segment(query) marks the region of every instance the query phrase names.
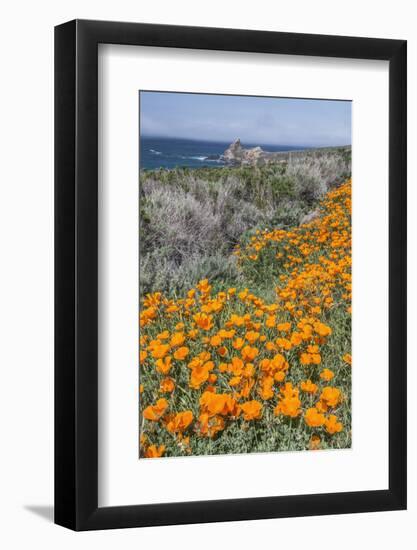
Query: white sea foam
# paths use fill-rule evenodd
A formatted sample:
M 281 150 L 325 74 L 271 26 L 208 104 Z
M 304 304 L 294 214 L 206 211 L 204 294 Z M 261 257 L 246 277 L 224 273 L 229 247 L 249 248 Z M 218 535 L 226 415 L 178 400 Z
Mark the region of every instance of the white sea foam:
M 149 151 L 154 154 L 159 155 L 163 154 L 162 153 L 162 152 L 152 149 L 149 150 Z
M 207 159 L 207 156 L 187 156 L 179 155 L 178 158 L 180 158 L 184 160 L 188 160 L 187 159 L 203 161 Z

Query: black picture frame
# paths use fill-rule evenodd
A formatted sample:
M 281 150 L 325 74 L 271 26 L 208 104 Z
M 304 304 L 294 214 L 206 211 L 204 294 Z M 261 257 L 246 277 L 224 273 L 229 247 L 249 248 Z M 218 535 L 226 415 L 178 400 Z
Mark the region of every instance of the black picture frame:
M 76 530 L 86 530 L 317 515 L 406 509 L 406 112 L 406 40 L 394 40 L 211 28 L 206 28 L 79 20 L 74 20 L 55 27 L 55 523 Z M 196 49 L 380 60 L 389 61 L 389 476 L 389 489 L 328 494 L 315 494 L 113 507 L 98 507 L 98 284 L 98 45 L 106 43 Z

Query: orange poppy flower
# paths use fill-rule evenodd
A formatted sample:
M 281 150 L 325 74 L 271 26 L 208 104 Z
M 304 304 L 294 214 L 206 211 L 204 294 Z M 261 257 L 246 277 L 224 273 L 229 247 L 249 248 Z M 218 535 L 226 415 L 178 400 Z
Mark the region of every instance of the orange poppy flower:
M 193 415 L 192 411 L 188 410 L 187 411 L 181 412 L 171 416 L 167 419 L 166 427 L 169 432 L 174 433 L 181 433 L 186 430 L 191 423 L 193 419 Z
M 229 381 L 229 385 L 232 387 L 238 386 L 242 379 L 242 377 L 241 376 L 233 376 Z
M 352 359 L 351 355 L 347 353 L 348 354 L 343 355 L 343 361 L 350 365 L 352 364 Z
M 159 421 L 165 412 L 168 407 L 168 401 L 164 398 L 160 398 L 162 399 L 158 399 L 155 405 L 150 405 L 144 409 L 143 414 L 144 418 L 151 421 Z
M 218 367 L 219 371 L 223 373 L 227 371 L 228 369 L 228 365 L 229 364 L 221 362 L 223 363 L 220 363 Z
M 198 429 L 198 433 L 203 436 L 207 437 L 214 438 L 218 432 L 222 431 L 225 427 L 225 423 L 222 417 L 218 416 L 211 417 L 206 413 L 202 413 L 199 417 Z
M 201 293 L 210 293 L 211 289 L 208 279 L 204 279 L 200 281 L 199 282 L 196 286 Z
M 154 347 L 151 354 L 156 359 L 164 358 L 170 350 L 170 346 L 167 344 L 162 344 Z
M 249 361 L 253 361 L 258 354 L 259 352 L 258 348 L 249 346 L 250 345 L 245 345 L 247 346 L 244 346 L 241 352 L 242 359 L 247 362 Z
M 277 329 L 280 331 L 284 332 L 288 332 L 291 328 L 291 323 L 287 322 L 285 322 L 277 325 Z
M 314 364 L 320 364 L 321 362 L 321 358 L 320 354 L 316 353 L 302 353 L 300 356 L 300 360 L 301 364 L 305 365 Z
M 203 383 L 205 383 L 209 378 L 210 371 L 213 369 L 214 365 L 211 361 L 197 366 L 192 369 L 191 372 L 189 386 L 194 389 L 199 389 Z
M 210 338 L 210 345 L 216 347 L 220 346 L 222 342 L 222 338 L 218 335 L 215 335 Z
M 318 335 L 319 334 L 321 336 L 328 336 L 332 334 L 332 329 L 328 326 L 323 323 L 319 322 L 316 322 L 314 325 L 314 329 Z
M 241 375 L 244 367 L 245 366 L 243 360 L 238 357 L 232 357 L 229 370 L 236 376 Z
M 311 338 L 313 330 L 312 326 L 309 324 L 304 324 L 302 327 L 302 336 L 303 340 L 307 340 Z M 313 353 L 314 353 L 314 351 L 310 352 Z
M 319 400 L 315 405 L 316 409 L 321 413 L 326 412 L 328 411 L 328 407 L 326 403 L 323 401 Z
M 325 368 L 320 374 L 320 378 L 325 381 L 329 381 L 334 377 L 334 373 L 329 369 Z
M 299 393 L 298 389 L 295 386 L 294 388 L 291 382 L 287 382 L 284 386 L 285 387 L 281 388 L 280 393 L 285 397 L 289 398 L 294 397 L 298 397 Z
M 174 352 L 174 358 L 178 360 L 183 360 L 187 356 L 189 352 L 189 348 L 184 346 L 179 348 Z
M 337 433 L 342 431 L 343 429 L 343 425 L 340 421 L 339 423 L 336 415 L 329 415 L 325 422 L 325 428 L 328 433 L 331 434 Z
M 265 326 L 269 328 L 271 328 L 275 327 L 276 321 L 276 317 L 275 315 L 272 315 L 268 316 L 265 322 Z
M 267 351 L 275 351 L 276 349 L 276 347 L 274 343 L 270 341 L 268 341 L 267 343 L 266 341 L 265 347 Z
M 311 393 L 313 394 L 317 392 L 318 388 L 319 387 L 310 380 L 305 380 L 307 381 L 302 381 L 300 385 L 301 390 L 307 393 Z
M 254 376 L 255 370 L 255 368 L 253 364 L 251 363 L 246 363 L 246 364 L 242 372 L 242 375 L 247 378 Z
M 319 353 L 319 349 L 318 345 L 308 345 L 307 348 L 308 353 L 312 354 L 316 354 Z
M 302 333 L 297 332 L 293 332 L 291 336 L 290 341 L 292 345 L 300 345 L 303 340 L 303 338 Z
M 212 316 L 213 315 L 208 315 L 204 313 L 199 313 L 193 316 L 193 318 L 198 327 L 202 329 L 207 331 L 211 329 L 213 327 Z
M 317 353 L 312 353 L 314 354 L 310 354 L 311 360 L 312 363 L 318 365 L 321 363 L 321 355 Z
M 216 349 L 217 353 L 222 357 L 226 356 L 228 353 L 228 351 L 226 347 L 224 346 L 222 346 Z
M 325 422 L 325 418 L 323 414 L 319 413 L 317 409 L 314 407 L 307 409 L 306 413 L 305 411 L 304 419 L 306 423 L 309 427 L 315 427 L 322 426 Z
M 305 365 L 309 365 L 311 362 L 311 357 L 309 353 L 304 353 L 306 352 L 302 353 L 301 352 L 300 359 L 301 364 Z
M 170 370 L 172 365 L 171 366 L 172 359 L 169 355 L 167 357 L 159 359 L 155 362 L 157 370 L 163 374 L 167 374 Z
M 259 387 L 258 392 L 260 396 L 263 400 L 267 400 L 271 399 L 274 395 L 273 386 L 274 382 L 274 378 L 271 376 L 267 375 L 262 378 L 259 383 Z
M 151 445 L 146 449 L 145 453 L 145 457 L 148 458 L 156 458 L 160 457 L 164 454 L 165 450 L 165 445 L 161 445 L 158 447 L 154 446 L 156 445 Z
M 230 330 L 219 329 L 218 334 L 222 339 L 230 339 L 234 337 L 236 332 L 234 329 Z
M 236 326 L 239 327 L 244 325 L 245 323 L 245 319 L 243 316 L 239 316 L 235 314 L 232 314 L 230 320 L 231 324 Z
M 285 372 L 281 371 L 279 371 L 274 374 L 274 380 L 277 382 L 282 382 L 285 378 L 286 377 Z
M 160 391 L 164 393 L 170 393 L 174 391 L 175 387 L 175 383 L 173 379 L 169 377 L 166 377 L 161 381 L 160 386 Z
M 219 414 L 224 416 L 226 415 L 237 416 L 237 404 L 234 398 L 229 394 L 219 394 L 211 392 L 205 391 L 202 395 L 200 399 L 200 405 L 204 413 L 205 411 L 210 416 L 214 416 Z
M 245 336 L 246 340 L 251 344 L 253 344 L 258 340 L 260 335 L 258 332 L 254 331 L 248 331 Z
M 284 338 L 278 338 L 276 341 L 276 343 L 280 348 L 289 351 L 287 350 L 291 350 L 292 346 L 291 342 L 288 339 Z
M 298 416 L 301 412 L 301 402 L 298 397 L 294 396 L 295 397 L 287 397 L 281 398 L 274 410 L 274 414 L 277 416 L 280 414 L 294 418 Z
M 185 336 L 183 332 L 177 332 L 173 334 L 170 340 L 170 343 L 172 347 L 174 347 L 181 346 L 185 341 Z
M 270 365 L 272 372 L 281 371 L 287 371 L 289 367 L 288 363 L 285 358 L 282 354 L 276 354 L 273 358 L 270 363 Z
M 232 344 L 233 348 L 237 349 L 241 349 L 242 348 L 244 344 L 244 340 L 241 338 L 239 337 L 235 339 Z
M 261 418 L 262 414 L 262 405 L 258 400 L 254 400 L 243 403 L 239 406 L 243 412 L 243 418 L 248 421 Z
M 340 403 L 341 399 L 341 393 L 339 389 L 332 387 L 328 386 L 323 389 L 323 390 L 320 396 L 320 400 L 325 403 L 328 407 L 335 407 Z

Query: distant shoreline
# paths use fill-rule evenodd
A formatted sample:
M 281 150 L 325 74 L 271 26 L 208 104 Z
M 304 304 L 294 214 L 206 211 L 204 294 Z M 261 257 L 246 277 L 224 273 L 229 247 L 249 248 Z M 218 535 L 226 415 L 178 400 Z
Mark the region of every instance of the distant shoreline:
M 275 144 L 266 142 L 253 142 L 242 139 L 241 141 L 248 147 L 252 147 L 259 146 L 263 148 L 269 147 L 275 150 L 278 147 L 293 147 L 294 150 L 309 149 L 335 148 L 346 147 L 351 147 L 351 144 L 327 145 L 318 145 L 304 144 L 300 145 L 279 143 Z M 139 139 L 146 140 L 171 140 L 189 142 L 202 142 L 210 144 L 224 144 L 228 145 L 234 141 L 233 139 L 229 140 L 196 139 L 195 138 L 175 137 L 142 134 Z
M 285 145 L 242 144 L 238 138 L 233 143 L 171 138 L 150 138 L 146 136 L 141 138 L 140 145 L 140 170 L 150 171 L 155 170 L 189 169 L 208 168 L 222 168 L 234 166 L 253 166 L 259 164 L 288 161 L 289 157 L 315 153 L 322 154 L 328 152 L 344 150 L 351 151 L 351 145 L 322 146 L 318 147 Z

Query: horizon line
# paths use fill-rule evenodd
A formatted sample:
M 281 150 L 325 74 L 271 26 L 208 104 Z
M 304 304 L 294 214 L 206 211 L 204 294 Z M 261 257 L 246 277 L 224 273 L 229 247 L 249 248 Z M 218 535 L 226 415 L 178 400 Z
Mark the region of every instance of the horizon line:
M 231 140 L 218 140 L 206 138 L 204 139 L 198 139 L 186 137 L 178 136 L 174 136 L 146 134 L 139 135 L 140 139 L 144 138 L 159 139 L 175 139 L 187 141 L 198 142 L 217 143 L 226 144 L 230 144 L 234 143 L 239 138 L 242 144 L 253 145 L 257 144 L 260 145 L 285 146 L 288 147 L 290 146 L 304 148 L 316 148 L 339 147 L 351 147 L 352 143 L 332 144 L 321 145 L 307 144 L 283 143 L 276 143 L 255 141 L 251 142 L 237 137 Z

